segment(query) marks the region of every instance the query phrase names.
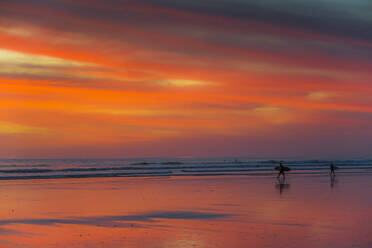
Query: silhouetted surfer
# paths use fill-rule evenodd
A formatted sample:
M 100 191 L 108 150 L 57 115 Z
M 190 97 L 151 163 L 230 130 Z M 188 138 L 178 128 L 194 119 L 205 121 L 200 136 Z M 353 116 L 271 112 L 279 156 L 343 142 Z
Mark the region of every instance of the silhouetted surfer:
M 281 162 L 278 168 L 279 172 L 279 173 L 277 177 L 279 178 L 282 174 L 283 178 L 285 178 L 285 172 L 284 174 L 285 168 L 282 164 Z
M 330 165 L 330 170 L 331 176 L 335 176 L 335 167 L 332 162 Z

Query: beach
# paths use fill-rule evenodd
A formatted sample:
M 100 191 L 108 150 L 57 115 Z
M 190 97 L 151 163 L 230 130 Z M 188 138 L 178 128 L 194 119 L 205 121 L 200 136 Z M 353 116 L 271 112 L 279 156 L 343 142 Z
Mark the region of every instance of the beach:
M 370 194 L 372 187 L 372 173 L 343 173 L 336 171 L 336 179 L 331 181 L 328 172 L 308 174 L 288 174 L 284 183 L 280 184 L 275 175 L 161 176 L 137 177 L 122 177 L 0 180 L 0 247 L 94 247 L 183 248 L 194 247 L 207 248 L 218 247 L 222 248 L 269 247 L 335 247 L 339 248 L 354 247 L 367 248 L 372 247 L 372 238 L 370 234 L 372 227 L 372 198 Z
M 0 0 L 0 248 L 372 248 L 372 0 L 265 0 L 150 0 Z

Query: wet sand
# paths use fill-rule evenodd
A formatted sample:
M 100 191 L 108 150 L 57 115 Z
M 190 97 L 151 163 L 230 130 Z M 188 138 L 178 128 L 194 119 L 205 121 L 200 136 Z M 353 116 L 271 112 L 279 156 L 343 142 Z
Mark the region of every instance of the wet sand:
M 135 178 L 119 178 L 0 181 L 0 247 L 105 247 L 172 248 L 205 247 L 209 248 L 284 247 L 288 248 L 307 247 L 334 247 L 341 248 L 358 247 L 367 248 L 372 247 L 372 237 L 370 233 L 372 229 L 372 174 L 337 175 L 333 183 L 328 176 L 288 176 L 285 184 L 280 185 L 275 177 L 251 177 L 239 176 L 205 177 Z

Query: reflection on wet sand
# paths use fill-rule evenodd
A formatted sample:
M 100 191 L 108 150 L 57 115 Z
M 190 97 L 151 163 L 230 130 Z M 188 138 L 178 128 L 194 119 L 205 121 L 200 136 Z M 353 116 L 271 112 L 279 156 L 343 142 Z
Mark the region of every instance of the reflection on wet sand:
M 292 248 L 303 247 L 307 248 L 314 247 L 325 248 L 332 244 L 336 247 L 353 247 L 369 248 L 372 241 L 368 231 L 372 229 L 370 206 L 372 199 L 361 195 L 368 195 L 368 191 L 372 186 L 371 176 L 367 175 L 344 177 L 335 191 L 328 186 L 329 180 L 327 175 L 318 177 L 290 177 L 280 181 L 272 189 L 273 177 L 208 177 L 125 179 L 106 179 L 52 180 L 0 182 L 0 243 L 2 248 L 23 247 L 68 247 L 87 248 L 104 247 L 112 248 L 121 247 L 156 248 L 212 248 L 277 247 L 277 243 L 283 247 Z
M 290 184 L 286 182 L 286 178 L 284 177 L 278 177 L 277 180 L 277 184 L 275 186 L 276 189 L 279 189 L 280 194 L 282 194 L 284 190 L 288 190 L 290 188 Z
M 330 176 L 330 184 L 331 188 L 333 188 L 337 182 L 336 179 L 336 175 L 333 173 L 331 173 Z

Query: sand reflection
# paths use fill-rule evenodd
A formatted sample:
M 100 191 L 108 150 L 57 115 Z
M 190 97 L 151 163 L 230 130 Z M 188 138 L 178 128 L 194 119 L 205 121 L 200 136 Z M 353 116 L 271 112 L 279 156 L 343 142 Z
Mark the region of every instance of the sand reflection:
M 275 247 L 279 244 L 284 247 L 329 247 L 330 242 L 336 247 L 351 247 L 356 245 L 367 248 L 371 241 L 368 230 L 372 230 L 371 213 L 367 209 L 372 203 L 372 198 L 360 197 L 360 193 L 371 187 L 372 183 L 370 176 L 344 177 L 337 191 L 332 191 L 328 184 L 329 177 L 293 177 L 277 182 L 276 178 L 232 177 L 121 179 L 102 179 L 34 181 L 2 183 L 0 195 L 0 239 L 1 247 L 109 247 L 170 248 L 197 247 L 210 248 Z M 272 188 L 274 180 L 276 191 Z

